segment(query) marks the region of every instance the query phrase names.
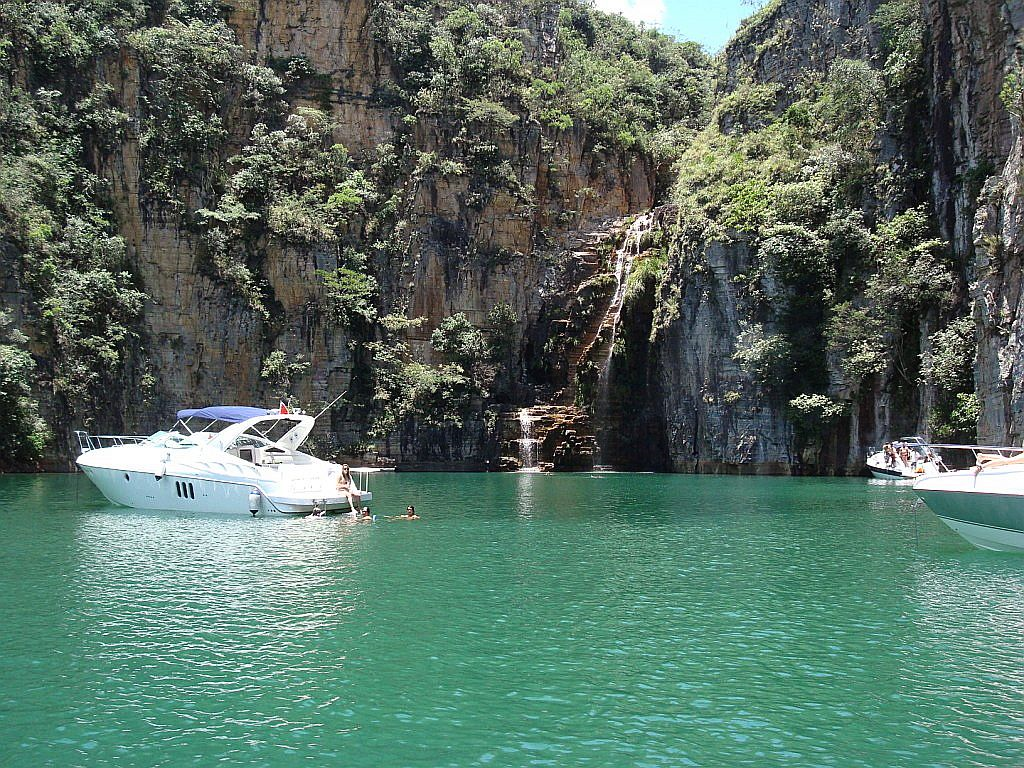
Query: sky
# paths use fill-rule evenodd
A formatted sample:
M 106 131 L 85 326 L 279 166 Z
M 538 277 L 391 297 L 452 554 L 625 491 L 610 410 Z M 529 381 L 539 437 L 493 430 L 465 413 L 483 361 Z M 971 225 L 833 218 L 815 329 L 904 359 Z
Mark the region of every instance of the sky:
M 632 20 L 653 26 L 680 39 L 693 40 L 701 43 L 712 53 L 721 49 L 738 27 L 741 20 L 755 11 L 757 3 L 741 0 L 595 0 L 595 6 L 602 10 L 621 13 Z

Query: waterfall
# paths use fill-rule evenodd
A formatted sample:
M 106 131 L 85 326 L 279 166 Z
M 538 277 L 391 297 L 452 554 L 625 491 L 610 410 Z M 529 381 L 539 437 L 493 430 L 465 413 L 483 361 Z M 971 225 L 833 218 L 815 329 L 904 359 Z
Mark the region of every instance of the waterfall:
M 604 321 L 605 330 L 610 326 L 610 340 L 598 376 L 598 389 L 595 407 L 596 421 L 607 428 L 609 413 L 610 383 L 610 370 L 629 277 L 634 261 L 640 254 L 644 235 L 653 228 L 655 221 L 654 211 L 638 217 L 626 231 L 622 244 L 615 254 L 615 269 L 616 287 Z M 595 429 L 597 440 L 597 454 L 595 458 L 595 465 L 603 465 L 602 428 Z
M 612 317 L 612 327 L 611 346 L 607 358 L 609 365 L 616 338 L 629 275 L 635 260 L 640 254 L 643 236 L 654 227 L 654 216 L 652 211 L 637 218 L 626 231 L 622 245 L 616 252 L 616 263 L 615 267 L 616 289 L 608 312 Z
M 537 467 L 539 447 L 539 441 L 533 437 L 533 423 L 534 419 L 529 408 L 522 408 L 519 412 L 519 419 L 521 430 L 521 438 L 517 441 L 519 445 L 519 451 L 520 467 L 522 471 L 538 471 Z

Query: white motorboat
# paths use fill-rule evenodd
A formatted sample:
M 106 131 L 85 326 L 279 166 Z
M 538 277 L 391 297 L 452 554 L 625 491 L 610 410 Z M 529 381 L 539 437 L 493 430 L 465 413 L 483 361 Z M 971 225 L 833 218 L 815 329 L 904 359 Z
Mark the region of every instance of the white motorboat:
M 81 453 L 76 463 L 110 502 L 132 508 L 220 512 L 257 515 L 269 513 L 302 514 L 352 511 L 348 494 L 336 490 L 341 467 L 297 450 L 315 426 L 313 416 L 240 406 L 217 406 L 179 411 L 175 428 L 145 437 L 95 436 L 77 432 Z M 370 504 L 373 495 L 366 489 L 369 473 L 377 470 L 362 468 L 351 470 L 361 506 Z M 206 427 L 194 432 L 191 425 L 205 421 Z
M 1006 466 L 986 467 L 979 472 L 975 469 L 943 473 L 937 476 L 921 478 L 914 486 L 914 491 L 944 523 L 974 545 L 985 549 L 1024 552 L 1024 464 L 1011 464 Z M 990 448 L 978 446 L 957 446 L 977 453 L 982 452 L 995 453 L 1007 458 L 1021 453 L 1022 448 Z
M 915 481 L 924 476 L 933 476 L 945 471 L 941 457 L 922 437 L 904 437 L 892 443 L 892 453 L 887 456 L 884 449 L 872 453 L 867 457 L 866 464 L 871 475 L 877 479 L 896 481 Z M 906 455 L 902 455 L 905 447 Z

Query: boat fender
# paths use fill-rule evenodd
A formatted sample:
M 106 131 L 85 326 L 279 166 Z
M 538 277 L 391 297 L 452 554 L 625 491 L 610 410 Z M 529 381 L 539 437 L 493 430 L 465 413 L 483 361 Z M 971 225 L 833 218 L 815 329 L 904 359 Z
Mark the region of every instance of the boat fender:
M 262 497 L 260 491 L 256 488 L 252 488 L 248 496 L 249 510 L 254 518 L 260 510 Z
M 161 467 L 159 472 L 155 474 L 155 480 L 158 481 L 162 480 L 166 473 L 166 466 L 170 459 L 170 454 L 166 453 L 162 461 Z

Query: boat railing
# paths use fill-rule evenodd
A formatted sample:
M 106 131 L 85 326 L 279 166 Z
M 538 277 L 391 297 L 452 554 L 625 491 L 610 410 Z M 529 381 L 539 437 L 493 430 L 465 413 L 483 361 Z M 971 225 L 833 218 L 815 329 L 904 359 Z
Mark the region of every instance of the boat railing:
M 957 444 L 927 443 L 928 448 L 949 449 L 957 449 L 966 450 L 974 452 L 1018 453 L 1024 451 L 1024 447 L 1010 446 L 997 446 Z
M 932 443 L 928 443 L 926 447 L 930 450 L 943 451 L 963 451 L 971 453 L 976 463 L 980 453 L 986 453 L 995 454 L 1003 457 L 1008 458 L 1014 454 L 1018 454 L 1024 451 L 1024 447 L 958 444 Z M 943 458 L 939 458 L 938 461 L 943 471 L 951 471 L 951 468 L 947 466 Z
M 80 430 L 76 430 L 75 435 L 78 441 L 81 454 L 97 449 L 117 446 L 138 444 L 146 440 L 148 436 L 126 435 L 92 435 L 85 431 Z

